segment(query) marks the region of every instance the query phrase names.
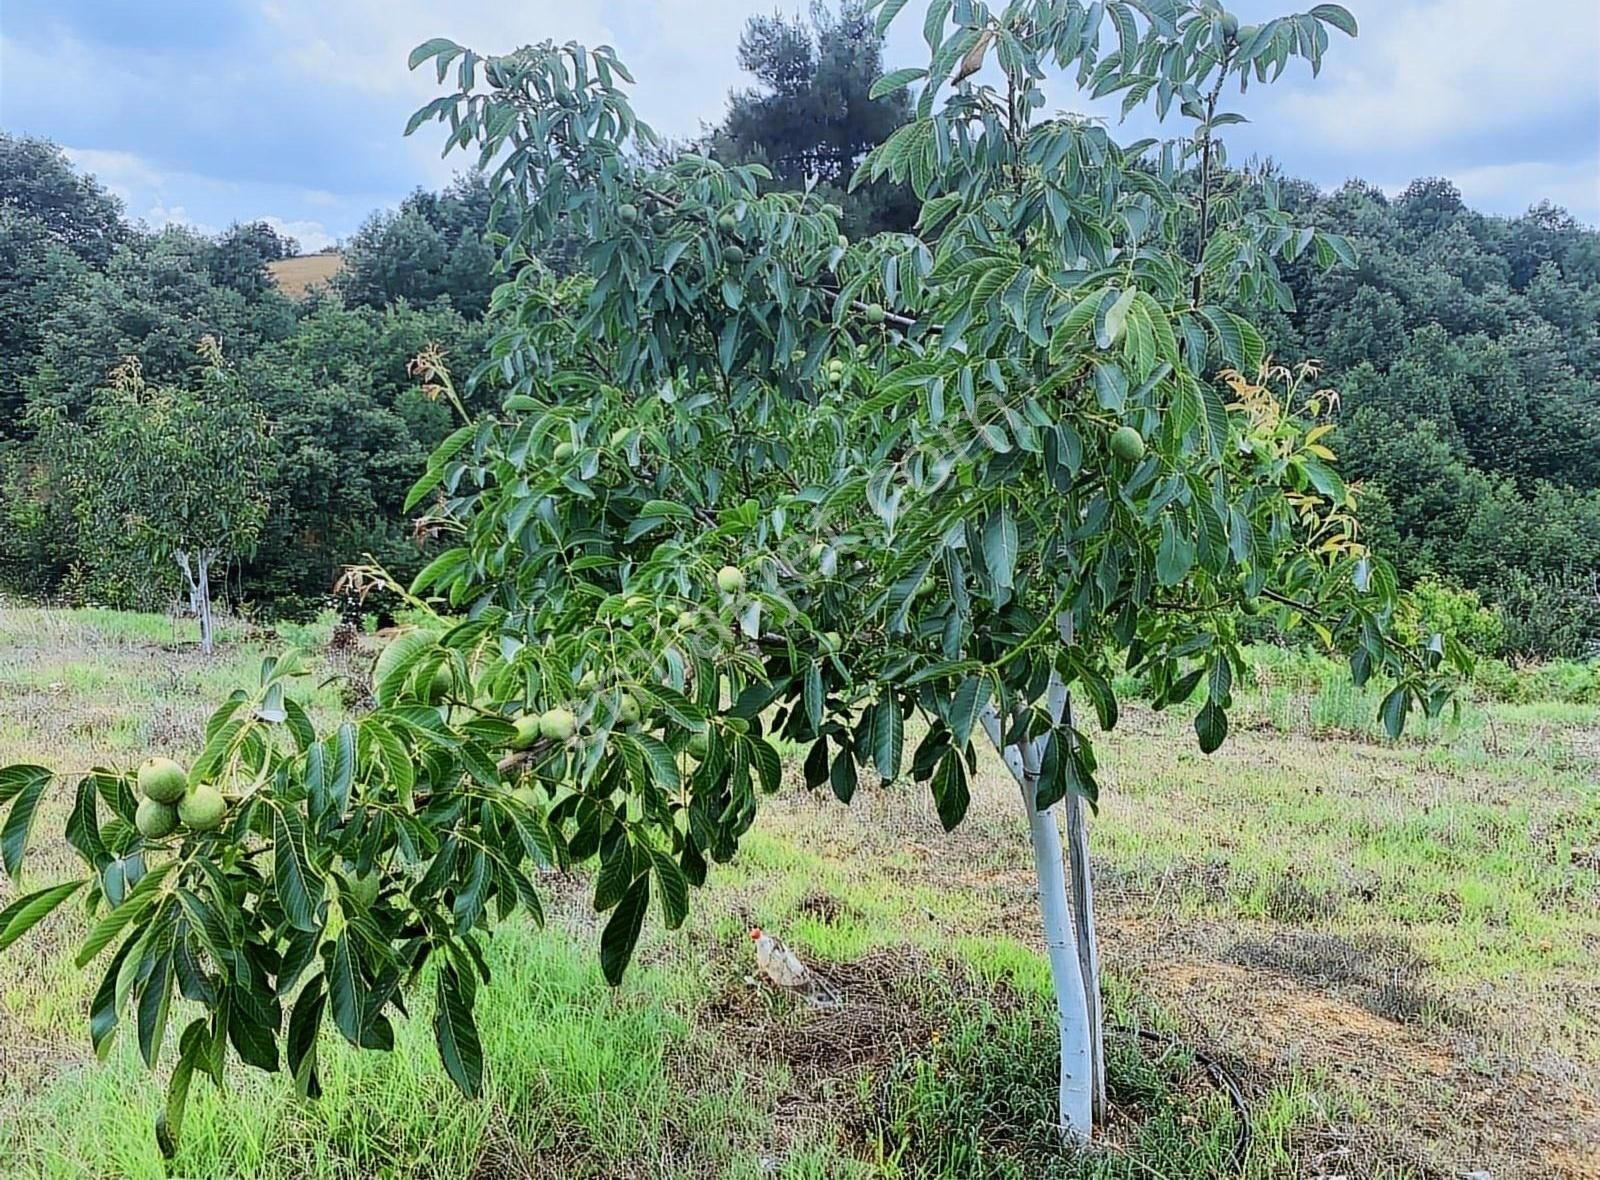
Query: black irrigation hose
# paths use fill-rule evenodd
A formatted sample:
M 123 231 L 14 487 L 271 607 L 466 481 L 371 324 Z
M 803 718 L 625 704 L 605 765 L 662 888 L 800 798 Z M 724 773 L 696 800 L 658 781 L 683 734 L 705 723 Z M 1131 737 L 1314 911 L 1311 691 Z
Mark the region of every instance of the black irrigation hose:
M 1246 1161 L 1251 1140 L 1251 1126 L 1249 1109 L 1241 1087 L 1219 1060 L 1174 1036 L 1140 1026 L 1109 1026 L 1107 1032 L 1132 1036 L 1154 1043 L 1188 1052 L 1205 1071 L 1215 1086 L 1226 1094 L 1236 1113 L 1238 1129 L 1226 1162 L 1233 1174 L 1242 1174 Z

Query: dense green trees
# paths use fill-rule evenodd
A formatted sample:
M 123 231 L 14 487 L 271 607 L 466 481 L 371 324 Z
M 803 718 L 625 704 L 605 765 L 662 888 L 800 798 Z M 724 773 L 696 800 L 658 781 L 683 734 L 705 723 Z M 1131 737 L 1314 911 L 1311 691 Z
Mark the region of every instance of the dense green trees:
M 1580 654 L 1600 641 L 1600 342 L 1600 235 L 1545 204 L 1514 220 L 1483 216 L 1466 209 L 1456 189 L 1444 180 L 1417 181 L 1392 202 L 1370 186 L 1354 183 L 1326 196 L 1301 183 L 1285 187 L 1297 216 L 1349 237 L 1362 253 L 1359 267 L 1327 272 L 1290 268 L 1298 311 L 1278 314 L 1269 332 L 1280 356 L 1322 360 L 1324 381 L 1341 392 L 1342 409 L 1336 447 L 1368 488 L 1368 519 L 1407 582 L 1431 574 L 1477 590 L 1503 614 L 1508 649 L 1540 655 Z
M 117 243 L 129 235 L 119 202 L 94 181 L 76 171 L 60 148 L 49 142 L 0 132 L 0 207 L 36 225 L 45 237 L 92 265 L 104 265 Z
M 298 243 L 279 233 L 267 223 L 258 221 L 246 224 L 236 224 L 211 243 L 208 255 L 208 270 L 214 284 L 234 290 L 248 298 L 260 298 L 273 286 L 268 267 L 269 263 L 293 256 L 298 252 Z
M 467 315 L 480 316 L 486 308 L 495 283 L 495 253 L 485 239 L 489 230 L 491 195 L 484 180 L 476 175 L 461 177 L 441 194 L 418 191 L 404 199 L 397 211 L 377 213 L 365 222 L 345 249 L 346 267 L 335 282 L 338 290 L 350 304 L 381 308 L 403 299 L 418 305 L 446 297 L 454 308 Z
M 0 477 L 8 491 L 0 516 L 0 580 L 50 588 L 81 559 L 47 494 L 52 480 L 29 445 L 31 415 L 54 408 L 80 421 L 123 356 L 137 355 L 150 382 L 192 387 L 202 374 L 196 342 L 216 336 L 269 417 L 278 461 L 268 520 L 241 583 L 244 594 L 271 609 L 303 609 L 320 600 L 339 566 L 371 553 L 402 573 L 424 561 L 401 511 L 404 474 L 441 437 L 443 414 L 418 394 L 404 371 L 408 357 L 430 341 L 468 354 L 479 345 L 497 274 L 486 181 L 464 177 L 441 193 L 415 192 L 394 211 L 376 214 L 350 240 L 336 292 L 296 306 L 270 287 L 265 265 L 294 247 L 263 223 L 236 226 L 215 239 L 172 227 L 153 234 L 125 224 L 116 201 L 48 144 L 0 135 Z M 1475 590 L 1504 616 L 1506 649 L 1543 655 L 1584 653 L 1600 642 L 1600 259 L 1600 235 L 1547 204 L 1511 220 L 1475 214 L 1446 180 L 1420 180 L 1395 199 L 1360 181 L 1330 193 L 1287 179 L 1278 184 L 1282 206 L 1300 220 L 1348 240 L 1360 262 L 1327 270 L 1303 259 L 1281 267 L 1292 308 L 1258 298 L 1236 307 L 1261 319 L 1272 353 L 1285 361 L 1320 360 L 1321 382 L 1340 391 L 1334 447 L 1364 487 L 1366 527 L 1409 583 L 1426 575 Z M 857 5 L 815 9 L 808 21 L 759 16 L 746 27 L 740 57 L 759 85 L 731 96 L 726 116 L 696 147 L 726 163 L 760 163 L 776 174 L 766 186 L 798 191 L 814 175 L 850 235 L 911 226 L 917 205 L 908 185 L 882 183 L 845 192 L 855 164 L 912 116 L 903 86 L 870 97 L 883 72 L 881 37 Z M 540 250 L 566 274 L 586 243 L 555 234 Z M 1234 172 L 1220 172 L 1212 186 L 1226 201 L 1263 191 Z
M 447 409 L 427 399 L 407 371 L 409 360 L 432 344 L 453 356 L 481 351 L 484 329 L 442 303 L 421 309 L 404 303 L 388 308 L 350 307 L 331 297 L 305 309 L 293 336 L 266 345 L 240 365 L 242 378 L 273 424 L 274 474 L 268 523 L 253 557 L 243 564 L 242 580 L 253 597 L 293 613 L 320 605 L 343 565 L 371 558 L 412 573 L 424 562 L 403 509 L 404 498 L 427 454 L 452 428 Z
M 228 551 L 243 597 L 269 611 L 302 612 L 322 604 L 342 565 L 373 557 L 404 571 L 419 569 L 427 554 L 412 541 L 401 503 L 419 465 L 448 429 L 446 413 L 423 397 L 406 371 L 410 359 L 430 344 L 449 352 L 478 347 L 481 314 L 495 279 L 483 239 L 489 200 L 483 181 L 463 181 L 442 195 L 415 194 L 402 213 L 447 243 L 434 270 L 406 271 L 415 260 L 402 245 L 384 247 L 386 219 L 374 218 L 352 248 L 348 292 L 295 304 L 272 287 L 267 263 L 292 254 L 296 246 L 263 222 L 236 225 L 215 238 L 172 227 L 152 232 L 123 223 L 116 202 L 47 143 L 0 136 L 0 502 L 0 583 L 34 592 L 59 591 L 113 605 L 158 606 L 180 591 L 177 566 L 164 557 L 152 567 L 146 546 L 86 525 L 71 466 L 125 406 L 111 375 L 134 357 L 143 381 L 176 397 L 214 384 L 215 374 L 198 347 L 205 337 L 220 342 L 241 397 L 264 417 L 266 436 L 261 489 L 265 512 L 251 543 Z M 398 275 L 404 280 L 392 295 L 380 288 Z

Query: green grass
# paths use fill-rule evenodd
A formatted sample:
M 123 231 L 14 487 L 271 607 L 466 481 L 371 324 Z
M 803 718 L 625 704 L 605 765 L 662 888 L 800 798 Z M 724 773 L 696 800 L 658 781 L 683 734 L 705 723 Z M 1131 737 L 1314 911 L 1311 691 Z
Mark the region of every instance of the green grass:
M 486 1052 L 495 1063 L 483 1100 L 462 1103 L 436 1062 L 426 1018 L 402 1021 L 394 1054 L 364 1054 L 332 1041 L 323 1042 L 321 1101 L 302 1104 L 280 1079 L 238 1077 L 226 1092 L 198 1087 L 176 1170 L 187 1177 L 332 1177 L 352 1175 L 458 1175 L 509 1143 L 522 1150 L 541 1145 L 570 1153 L 595 1175 L 608 1175 L 647 1155 L 673 1122 L 692 1118 L 709 1149 L 719 1137 L 731 1153 L 751 1112 L 738 1104 L 690 1094 L 687 1104 L 668 1085 L 662 1062 L 687 1041 L 684 976 L 646 967 L 635 973 L 625 994 L 607 989 L 589 950 L 563 934 L 513 927 L 501 932 L 493 947 L 494 981 L 482 1003 L 480 1023 Z M 31 1127 L 0 1147 L 18 1175 L 161 1177 L 164 1173 L 149 1130 L 159 1096 L 127 1043 L 104 1070 L 75 1068 L 28 1105 Z
M 435 1061 L 426 1001 L 398 1027 L 398 1052 L 362 1055 L 324 1034 L 322 1100 L 302 1104 L 284 1079 L 230 1070 L 225 1091 L 197 1083 L 174 1176 L 251 1178 L 640 1177 L 1065 1177 L 1076 1180 L 1221 1178 L 1235 1115 L 1182 1044 L 1219 1056 L 1251 1093 L 1250 1180 L 1320 1174 L 1419 1178 L 1481 1165 L 1498 1177 L 1583 1175 L 1593 1157 L 1573 1155 L 1580 1099 L 1600 1078 L 1591 958 L 1600 941 L 1599 709 L 1573 699 L 1469 700 L 1460 715 L 1394 744 L 1370 723 L 1377 697 L 1349 686 L 1326 661 L 1266 651 L 1239 697 L 1233 737 L 1214 758 L 1194 751 L 1188 709 L 1161 716 L 1131 704 L 1119 729 L 1099 740 L 1105 798 L 1093 824 L 1108 1020 L 1177 1035 L 1171 1052 L 1118 1033 L 1109 1044 L 1115 1116 L 1094 1153 L 1062 1154 L 1050 1129 L 1055 1083 L 1048 970 L 1039 948 L 1029 860 L 1013 787 L 992 761 L 976 779 L 969 821 L 946 837 L 923 788 L 865 785 L 849 810 L 788 781 L 730 865 L 716 869 L 684 932 L 652 930 L 622 989 L 607 989 L 596 967 L 597 928 L 579 881 L 554 888 L 548 929 L 512 922 L 493 939 L 494 982 L 479 1001 L 489 1077 L 481 1100 L 460 1101 Z M 0 763 L 25 759 L 73 770 L 159 751 L 190 755 L 209 708 L 282 642 L 322 650 L 329 620 L 268 637 L 229 626 L 217 658 L 201 659 L 186 628 L 156 615 L 0 611 Z M 161 1177 L 150 1127 L 161 1089 L 122 1042 L 102 1067 L 87 1054 L 86 982 L 69 964 L 84 919 L 63 912 L 0 958 L 0 1168 L 7 1177 Z M 749 926 L 772 928 L 839 984 L 848 1000 L 837 1014 L 811 1012 L 750 986 Z M 65 873 L 65 785 L 44 806 L 30 885 Z M 323 720 L 342 709 L 337 666 L 305 683 L 301 699 Z M 1475 1101 L 1484 1092 L 1515 1095 L 1505 1112 Z

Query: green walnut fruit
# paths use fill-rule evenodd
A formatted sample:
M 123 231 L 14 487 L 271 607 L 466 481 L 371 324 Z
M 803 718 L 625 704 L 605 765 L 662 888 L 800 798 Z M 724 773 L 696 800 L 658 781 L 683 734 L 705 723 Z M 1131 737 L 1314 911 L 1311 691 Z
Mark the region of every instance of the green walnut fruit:
M 739 246 L 735 244 L 731 244 L 724 249 L 724 256 L 727 262 L 734 265 L 742 264 L 745 260 L 745 251 Z
M 695 611 L 689 610 L 682 610 L 677 617 L 677 625 L 680 630 L 688 630 L 694 628 L 698 622 L 698 617 Z
M 376 904 L 380 891 L 380 877 L 376 871 L 357 875 L 354 865 L 346 861 L 346 871 L 348 875 L 347 891 L 350 897 L 356 902 L 358 907 L 365 910 L 370 909 Z
M 827 380 L 829 384 L 837 385 L 842 382 L 844 374 L 842 366 L 837 368 L 830 366 L 827 372 Z
M 848 249 L 851 242 L 846 234 L 839 234 L 837 240 L 837 245 L 841 250 Z
M 562 442 L 556 446 L 553 453 L 553 457 L 556 462 L 568 462 L 576 455 L 576 447 L 570 442 Z
M 519 787 L 511 792 L 512 798 L 524 806 L 530 808 L 539 808 L 541 800 L 538 793 L 533 787 L 524 785 Z
M 533 714 L 528 714 L 516 718 L 513 723 L 516 733 L 509 743 L 511 748 L 517 750 L 525 750 L 530 748 L 541 738 L 541 716 Z
M 796 365 L 803 364 L 807 355 L 806 351 L 802 349 L 796 349 L 791 352 L 790 357 L 791 364 Z
M 564 742 L 570 740 L 576 731 L 576 719 L 572 711 L 558 707 L 547 710 L 538 717 L 538 729 L 541 736 L 551 741 Z
M 735 232 L 738 227 L 737 219 L 730 213 L 724 213 L 718 218 L 717 225 L 720 231 L 725 234 L 730 234 Z
M 175 831 L 178 825 L 178 811 L 173 805 L 150 798 L 146 798 L 139 803 L 135 818 L 135 827 L 143 838 L 155 840 L 163 838 Z
M 593 691 L 598 686 L 598 677 L 593 668 L 585 671 L 577 682 L 576 686 L 579 692 L 586 693 Z
M 923 578 L 916 589 L 915 594 L 915 598 L 923 598 L 933 593 L 936 588 L 936 582 L 932 575 L 928 575 Z
M 724 719 L 724 723 L 729 731 L 743 735 L 749 732 L 750 725 L 748 720 L 744 718 L 731 716 Z
M 1259 599 L 1255 598 L 1246 598 L 1241 602 L 1240 607 L 1242 613 L 1248 616 L 1256 616 L 1260 614 L 1262 608 Z
M 1111 435 L 1110 448 L 1116 458 L 1125 462 L 1136 462 L 1144 456 L 1146 446 L 1142 436 L 1132 426 L 1121 426 Z
M 642 711 L 639 701 L 630 693 L 624 692 L 619 696 L 617 713 L 619 723 L 626 727 L 639 724 L 642 718 Z
M 698 760 L 704 760 L 708 752 L 709 746 L 708 737 L 705 732 L 695 732 L 689 737 L 686 748 L 688 754 Z
M 735 594 L 742 590 L 745 584 L 745 577 L 742 571 L 737 567 L 729 565 L 721 568 L 716 575 L 716 581 L 719 589 L 726 594 Z
M 1227 13 L 1222 16 L 1222 27 L 1225 38 L 1231 41 L 1236 40 L 1240 30 L 1239 21 L 1233 14 Z
M 885 322 L 887 313 L 884 307 L 880 304 L 875 303 L 868 306 L 866 313 L 866 319 L 869 324 L 874 326 L 883 324 Z
M 188 786 L 187 775 L 183 767 L 171 759 L 153 756 L 140 765 L 137 774 L 137 783 L 139 791 L 146 799 L 165 804 L 174 804 L 184 796 Z
M 453 688 L 453 675 L 449 664 L 441 664 L 430 673 L 425 675 L 419 687 L 421 696 L 429 704 L 434 705 L 443 704 Z
M 209 784 L 202 783 L 197 785 L 182 798 L 177 806 L 178 818 L 192 830 L 203 832 L 213 831 L 221 826 L 227 810 L 226 801 L 218 790 Z
M 629 203 L 625 203 L 619 206 L 618 213 L 621 220 L 625 225 L 636 225 L 640 219 L 640 211 L 636 205 Z

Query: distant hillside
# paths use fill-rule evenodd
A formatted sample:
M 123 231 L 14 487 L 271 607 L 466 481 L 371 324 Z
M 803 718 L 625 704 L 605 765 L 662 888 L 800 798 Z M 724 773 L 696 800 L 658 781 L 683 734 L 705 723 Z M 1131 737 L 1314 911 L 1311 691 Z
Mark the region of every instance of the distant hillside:
M 329 286 L 332 280 L 345 266 L 344 256 L 337 251 L 277 260 L 268 264 L 268 270 L 275 284 L 285 295 L 295 299 L 305 298 L 314 286 Z

